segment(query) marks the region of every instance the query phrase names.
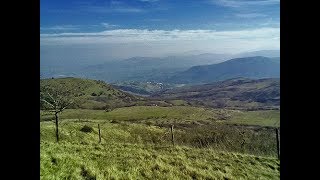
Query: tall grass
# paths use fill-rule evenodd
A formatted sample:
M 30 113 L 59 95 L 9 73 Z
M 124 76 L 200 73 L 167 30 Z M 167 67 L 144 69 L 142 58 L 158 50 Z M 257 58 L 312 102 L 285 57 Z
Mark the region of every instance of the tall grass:
M 163 128 L 138 124 L 105 123 L 99 122 L 103 138 L 101 144 L 98 143 L 98 136 L 96 122 L 75 122 L 67 120 L 60 124 L 61 128 L 61 142 L 55 144 L 54 133 L 54 125 L 50 122 L 40 122 L 41 128 L 40 134 L 41 138 L 40 148 L 41 150 L 40 173 L 41 179 L 151 179 L 279 179 L 279 172 L 280 168 L 279 160 L 273 157 L 257 156 L 232 152 L 222 151 L 212 147 L 200 148 L 179 144 L 174 147 L 166 139 L 161 137 L 167 130 Z M 93 132 L 84 132 L 80 130 L 85 126 L 92 127 Z M 181 131 L 177 129 L 177 133 Z
M 74 109 L 70 109 L 61 114 L 61 119 L 78 119 L 83 120 L 88 119 L 105 120 L 128 121 L 151 121 L 148 123 L 155 124 L 156 121 L 163 122 L 172 122 L 176 121 L 183 122 L 199 123 L 204 122 L 208 123 L 215 122 L 234 124 L 254 125 L 265 126 L 278 127 L 280 124 L 280 111 L 275 110 L 257 111 L 241 111 L 235 110 L 217 109 L 213 109 L 193 107 L 178 106 L 170 107 L 142 106 L 135 106 L 133 107 L 127 107 L 114 109 L 113 111 L 108 112 L 101 110 Z M 40 112 L 42 121 L 50 120 L 50 115 L 44 115 L 44 112 Z
M 258 112 L 249 114 L 245 112 L 225 110 L 216 110 L 199 108 L 181 107 L 164 108 L 160 107 L 129 107 L 127 108 L 120 108 L 110 112 L 94 110 L 68 110 L 61 116 L 62 120 L 59 125 L 61 142 L 56 143 L 55 138 L 54 124 L 50 120 L 50 116 L 41 111 L 41 118 L 47 120 L 40 122 L 40 179 L 134 179 L 279 179 L 280 171 L 280 162 L 276 157 L 276 142 L 273 128 L 237 126 L 228 124 L 239 114 L 250 123 L 249 119 L 253 119 L 257 116 L 261 116 L 261 121 L 270 117 L 276 119 L 277 115 L 273 112 Z M 174 123 L 175 147 L 171 142 L 170 125 Z M 98 124 L 100 124 L 102 141 L 99 145 Z M 82 129 L 91 129 L 86 132 Z

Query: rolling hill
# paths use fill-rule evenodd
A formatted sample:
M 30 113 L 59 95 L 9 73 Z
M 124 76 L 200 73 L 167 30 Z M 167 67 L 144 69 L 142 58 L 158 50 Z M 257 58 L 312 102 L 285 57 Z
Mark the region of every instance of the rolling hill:
M 40 85 L 43 86 L 55 87 L 55 86 L 63 84 L 66 89 L 76 89 L 75 93 L 81 94 L 81 103 L 79 106 L 80 108 L 89 109 L 105 109 L 108 107 L 113 108 L 117 107 L 130 106 L 135 104 L 140 101 L 145 100 L 141 97 L 135 96 L 121 91 L 106 83 L 102 81 L 93 80 L 76 78 L 68 77 L 69 78 L 64 78 L 44 79 L 40 80 Z
M 75 90 L 74 95 L 75 97 L 80 95 L 78 104 L 68 108 L 83 109 L 106 110 L 112 110 L 116 108 L 125 107 L 136 106 L 164 106 L 162 107 L 172 106 L 172 104 L 166 102 L 161 100 L 155 100 L 146 98 L 141 96 L 128 93 L 121 90 L 116 86 L 108 84 L 103 81 L 97 80 L 86 79 L 70 77 L 65 78 L 41 79 L 40 86 L 56 87 L 62 85 L 68 90 Z
M 187 84 L 191 83 L 196 84 L 203 83 L 207 83 L 224 80 L 228 79 L 241 77 L 246 78 L 258 79 L 265 78 L 276 78 L 280 77 L 280 62 L 279 58 L 271 58 L 259 56 L 254 57 L 236 58 L 220 63 L 216 64 L 199 66 L 195 66 L 185 71 L 171 77 L 167 82 L 174 83 Z
M 185 101 L 190 105 L 197 106 L 202 106 L 219 108 L 230 107 L 228 108 L 251 109 L 278 109 L 280 106 L 280 82 L 279 78 L 257 79 L 236 78 L 202 85 L 189 86 L 168 90 L 153 94 L 151 98 L 158 99 L 164 99 L 168 101 L 176 100 L 180 100 Z

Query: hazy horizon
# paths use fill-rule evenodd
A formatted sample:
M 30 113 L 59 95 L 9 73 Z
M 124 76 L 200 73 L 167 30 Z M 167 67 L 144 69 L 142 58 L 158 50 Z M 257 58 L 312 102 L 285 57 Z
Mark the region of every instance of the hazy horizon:
M 54 64 L 63 65 L 64 63 L 95 64 L 111 60 L 123 59 L 140 56 L 145 57 L 160 57 L 189 54 L 213 53 L 224 54 L 233 54 L 264 50 L 280 50 L 280 10 L 279 0 L 238 0 L 205 0 L 195 1 L 187 0 L 182 2 L 165 0 L 126 0 L 94 1 L 90 2 L 84 1 L 55 1 L 41 0 L 40 41 L 40 58 L 42 64 Z

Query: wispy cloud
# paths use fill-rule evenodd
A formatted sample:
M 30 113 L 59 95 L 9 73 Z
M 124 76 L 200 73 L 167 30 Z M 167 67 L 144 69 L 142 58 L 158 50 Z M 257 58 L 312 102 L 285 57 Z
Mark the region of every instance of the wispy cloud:
M 53 13 L 84 13 L 82 12 L 89 13 L 138 13 L 145 12 L 146 10 L 139 7 L 130 5 L 124 1 L 112 0 L 113 1 L 105 2 L 95 3 L 91 1 L 81 2 L 76 2 L 74 6 L 72 8 L 66 9 L 61 8 L 59 9 L 49 9 L 46 11 Z
M 280 2 L 280 0 L 211 0 L 211 3 L 213 3 L 217 5 L 228 7 L 237 7 L 254 6 L 261 6 L 270 5 L 279 4 Z
M 42 52 L 42 60 L 51 61 L 55 61 L 56 54 L 61 54 L 61 59 L 65 62 L 73 60 L 78 61 L 82 60 L 85 62 L 96 60 L 122 59 L 137 56 L 162 56 L 174 53 L 181 53 L 198 49 L 203 52 L 218 53 L 237 53 L 247 51 L 269 49 L 280 49 L 280 33 L 279 28 L 258 28 L 256 29 L 251 29 L 228 31 L 203 30 L 199 29 L 195 30 L 172 30 L 168 31 L 162 30 L 134 29 L 118 29 L 92 33 L 66 33 L 44 34 L 40 34 L 40 45 Z
M 244 18 L 248 19 L 253 18 L 260 18 L 267 17 L 267 15 L 266 14 L 256 13 L 239 13 L 234 15 L 239 18 Z
M 88 4 L 80 7 L 81 10 L 83 11 L 97 13 L 140 13 L 146 11 L 142 9 L 134 6 L 129 5 L 127 2 L 123 1 L 116 0 L 112 0 L 109 4 L 107 3 L 97 5 L 95 4 Z
M 73 25 L 55 25 L 57 26 L 44 27 L 40 27 L 40 30 L 54 30 L 59 31 L 74 30 L 79 29 L 79 26 Z
M 159 41 L 176 41 L 185 40 L 190 41 L 209 40 L 213 41 L 217 40 L 221 41 L 224 40 L 229 41 L 242 39 L 243 40 L 248 40 L 265 39 L 276 38 L 280 36 L 280 28 L 260 28 L 258 29 L 252 29 L 232 31 L 199 30 L 172 30 L 168 31 L 164 30 L 133 29 L 122 29 L 108 30 L 100 32 L 88 33 L 65 33 L 43 34 L 40 35 L 42 43 L 54 43 L 78 43 L 82 44 L 91 43 L 129 43 L 136 42 Z
M 269 18 L 269 19 L 265 21 L 265 22 L 261 24 L 261 26 L 268 27 L 276 27 L 280 28 L 280 21 L 278 20 L 274 20 L 273 18 Z
M 116 25 L 108 23 L 101 23 L 102 26 L 106 28 L 112 28 L 119 27 L 119 25 Z
M 160 0 L 139 0 L 137 1 L 146 2 L 156 2 Z
M 166 21 L 166 19 L 156 18 L 153 18 L 149 19 L 145 19 L 145 21 L 154 22 L 161 22 Z
M 117 0 L 111 0 L 110 3 L 112 5 L 123 5 L 124 3 L 124 2 Z
M 97 13 L 140 13 L 145 11 L 145 10 L 133 7 L 110 7 L 94 6 L 89 6 L 80 10 L 83 11 Z

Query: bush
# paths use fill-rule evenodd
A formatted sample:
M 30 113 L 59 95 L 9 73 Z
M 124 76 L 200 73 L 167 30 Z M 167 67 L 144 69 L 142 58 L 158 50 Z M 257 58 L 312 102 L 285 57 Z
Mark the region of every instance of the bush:
M 99 94 L 98 95 L 100 96 L 105 94 L 105 92 L 103 91 L 99 91 Z
M 153 123 L 151 121 L 147 121 L 145 124 L 149 126 L 151 126 Z
M 113 120 L 109 123 L 120 123 L 120 122 L 116 120 Z
M 85 125 L 79 130 L 86 133 L 91 133 L 93 130 L 93 128 L 89 126 Z
M 82 166 L 81 169 L 81 177 L 82 175 L 84 179 L 87 180 L 96 180 L 96 176 L 91 173 L 90 171 L 86 170 L 84 166 Z

